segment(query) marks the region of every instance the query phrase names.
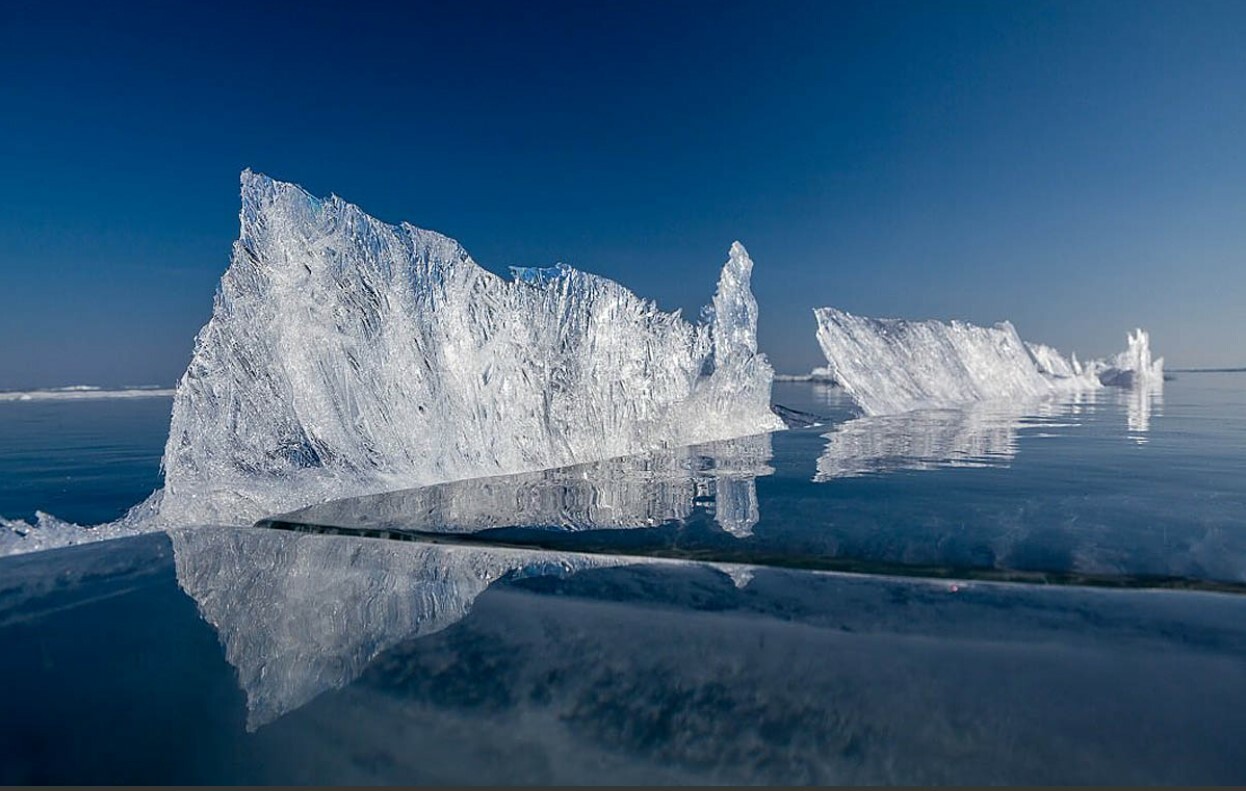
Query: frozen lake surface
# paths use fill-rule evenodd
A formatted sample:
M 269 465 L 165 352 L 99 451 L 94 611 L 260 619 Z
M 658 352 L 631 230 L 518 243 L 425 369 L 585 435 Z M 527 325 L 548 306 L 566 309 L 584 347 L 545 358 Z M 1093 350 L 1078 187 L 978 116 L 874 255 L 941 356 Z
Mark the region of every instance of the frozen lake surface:
M 1246 783 L 1246 484 L 1246 374 L 1183 374 L 1158 393 L 1106 389 L 1055 401 L 861 418 L 838 390 L 808 383 L 776 383 L 774 402 L 825 418 L 822 425 L 544 472 L 461 482 L 319 505 L 248 528 L 193 528 L 0 560 L 0 662 L 11 685 L 0 720 L 0 782 L 119 783 L 615 782 L 926 783 Z M 85 523 L 115 518 L 157 486 L 169 401 L 0 403 L 0 514 L 29 517 L 36 508 Z

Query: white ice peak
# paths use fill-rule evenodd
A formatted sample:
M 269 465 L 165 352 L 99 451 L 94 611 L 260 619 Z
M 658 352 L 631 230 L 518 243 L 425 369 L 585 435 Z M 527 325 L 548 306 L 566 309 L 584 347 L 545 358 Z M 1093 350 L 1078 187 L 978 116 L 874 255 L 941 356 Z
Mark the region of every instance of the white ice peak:
M 733 244 L 705 323 L 692 324 L 611 281 L 566 267 L 514 270 L 514 280 L 505 280 L 478 266 L 458 242 L 431 231 L 382 223 L 335 196 L 321 201 L 295 186 L 247 171 L 242 174 L 241 234 L 217 295 L 212 318 L 198 335 L 191 364 L 178 385 L 164 461 L 166 488 L 153 504 L 163 523 L 217 522 L 237 524 L 320 500 L 442 481 L 546 468 L 780 429 L 781 424 L 768 408 L 772 369 L 756 349 L 757 306 L 749 288 L 752 263 L 742 245 Z
M 1148 387 L 1162 386 L 1163 378 L 1163 358 L 1153 359 L 1149 344 L 1149 333 L 1139 328 L 1128 335 L 1128 345 L 1125 351 L 1119 353 L 1111 364 L 1107 365 L 1099 375 L 1105 384 Z

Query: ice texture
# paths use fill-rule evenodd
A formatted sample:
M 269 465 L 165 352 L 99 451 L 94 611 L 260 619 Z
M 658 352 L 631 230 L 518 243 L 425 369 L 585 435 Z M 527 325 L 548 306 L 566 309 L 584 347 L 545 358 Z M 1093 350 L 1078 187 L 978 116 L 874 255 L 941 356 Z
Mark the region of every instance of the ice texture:
M 141 531 L 126 520 L 97 526 L 85 526 L 63 520 L 42 511 L 36 511 L 36 521 L 32 524 L 24 520 L 0 518 L 0 557 L 37 551 L 60 548 L 103 539 L 124 537 Z
M 1162 383 L 1162 359 L 1152 363 L 1147 333 L 1139 329 L 1129 336 L 1129 348 L 1111 361 L 1079 362 L 1075 354 L 1067 358 L 1050 346 L 1023 342 L 1010 322 L 1002 322 L 988 328 L 959 321 L 880 319 L 859 317 L 833 307 L 815 309 L 818 341 L 827 359 L 829 371 L 867 415 L 897 414 L 920 409 L 945 409 L 987 400 L 1030 402 L 1056 395 L 1092 390 L 1103 385 L 1131 386 L 1135 383 Z
M 163 522 L 245 524 L 265 515 L 335 498 L 460 479 L 557 467 L 652 450 L 782 429 L 768 405 L 772 370 L 756 347 L 757 304 L 749 289 L 752 262 L 742 244 L 733 244 L 705 322 L 693 325 L 614 282 L 564 266 L 516 270 L 509 281 L 479 267 L 457 241 L 407 224 L 387 225 L 335 196 L 321 201 L 296 186 L 247 171 L 242 174 L 241 233 L 207 325 L 199 332 L 191 364 L 177 386 L 164 465 L 166 486 L 155 505 Z
M 1083 367 L 1078 360 L 1075 353 L 1067 359 L 1055 348 L 1039 343 L 1026 342 L 1026 347 L 1030 352 L 1040 372 L 1048 376 L 1059 378 L 1071 378 L 1084 376 L 1085 372 Z

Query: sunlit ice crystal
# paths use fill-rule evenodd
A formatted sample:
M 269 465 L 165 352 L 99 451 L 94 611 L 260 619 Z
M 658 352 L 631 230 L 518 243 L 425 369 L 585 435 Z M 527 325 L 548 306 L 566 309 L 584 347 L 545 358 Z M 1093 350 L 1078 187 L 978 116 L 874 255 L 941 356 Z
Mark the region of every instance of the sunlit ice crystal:
M 478 266 L 456 240 L 406 224 L 387 225 L 337 197 L 319 200 L 296 186 L 247 171 L 242 174 L 241 232 L 214 303 L 213 315 L 196 340 L 193 360 L 178 384 L 164 463 L 166 486 L 152 503 L 163 523 L 239 523 L 326 499 L 458 479 L 546 468 L 781 429 L 768 404 L 772 369 L 756 347 L 757 304 L 749 288 L 752 263 L 742 244 L 733 245 L 705 321 L 694 324 L 637 296 L 618 283 L 565 266 L 517 270 L 509 281 Z

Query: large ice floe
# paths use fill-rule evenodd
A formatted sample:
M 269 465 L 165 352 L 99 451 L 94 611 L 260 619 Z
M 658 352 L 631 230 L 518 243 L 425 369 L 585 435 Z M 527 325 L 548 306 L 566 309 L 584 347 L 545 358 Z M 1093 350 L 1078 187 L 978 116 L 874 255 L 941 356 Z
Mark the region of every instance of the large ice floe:
M 690 322 L 614 282 L 564 266 L 514 269 L 510 280 L 481 268 L 457 241 L 432 231 L 381 222 L 336 196 L 321 200 L 300 188 L 247 170 L 241 175 L 241 233 L 215 299 L 213 315 L 196 339 L 192 361 L 176 387 L 170 432 L 162 463 L 166 485 L 109 531 L 200 524 L 248 524 L 263 516 L 331 499 L 467 478 L 543 469 L 777 430 L 784 425 L 769 407 L 772 368 L 756 346 L 757 305 L 749 287 L 753 263 L 740 243 L 733 244 L 710 306 L 699 323 Z M 0 552 L 71 542 L 85 531 L 41 514 L 38 528 L 9 520 Z
M 1163 383 L 1163 359 L 1152 360 L 1147 332 L 1138 329 L 1128 337 L 1129 348 L 1111 361 L 1079 362 L 1074 354 L 1067 358 L 1051 347 L 1023 342 L 1012 324 L 1005 321 L 989 328 L 958 321 L 951 322 L 864 318 L 830 307 L 814 310 L 818 325 L 817 338 L 828 361 L 829 374 L 851 395 L 867 416 L 897 414 L 919 409 L 940 409 L 993 400 L 1023 402 L 1111 385 L 1156 387 Z

